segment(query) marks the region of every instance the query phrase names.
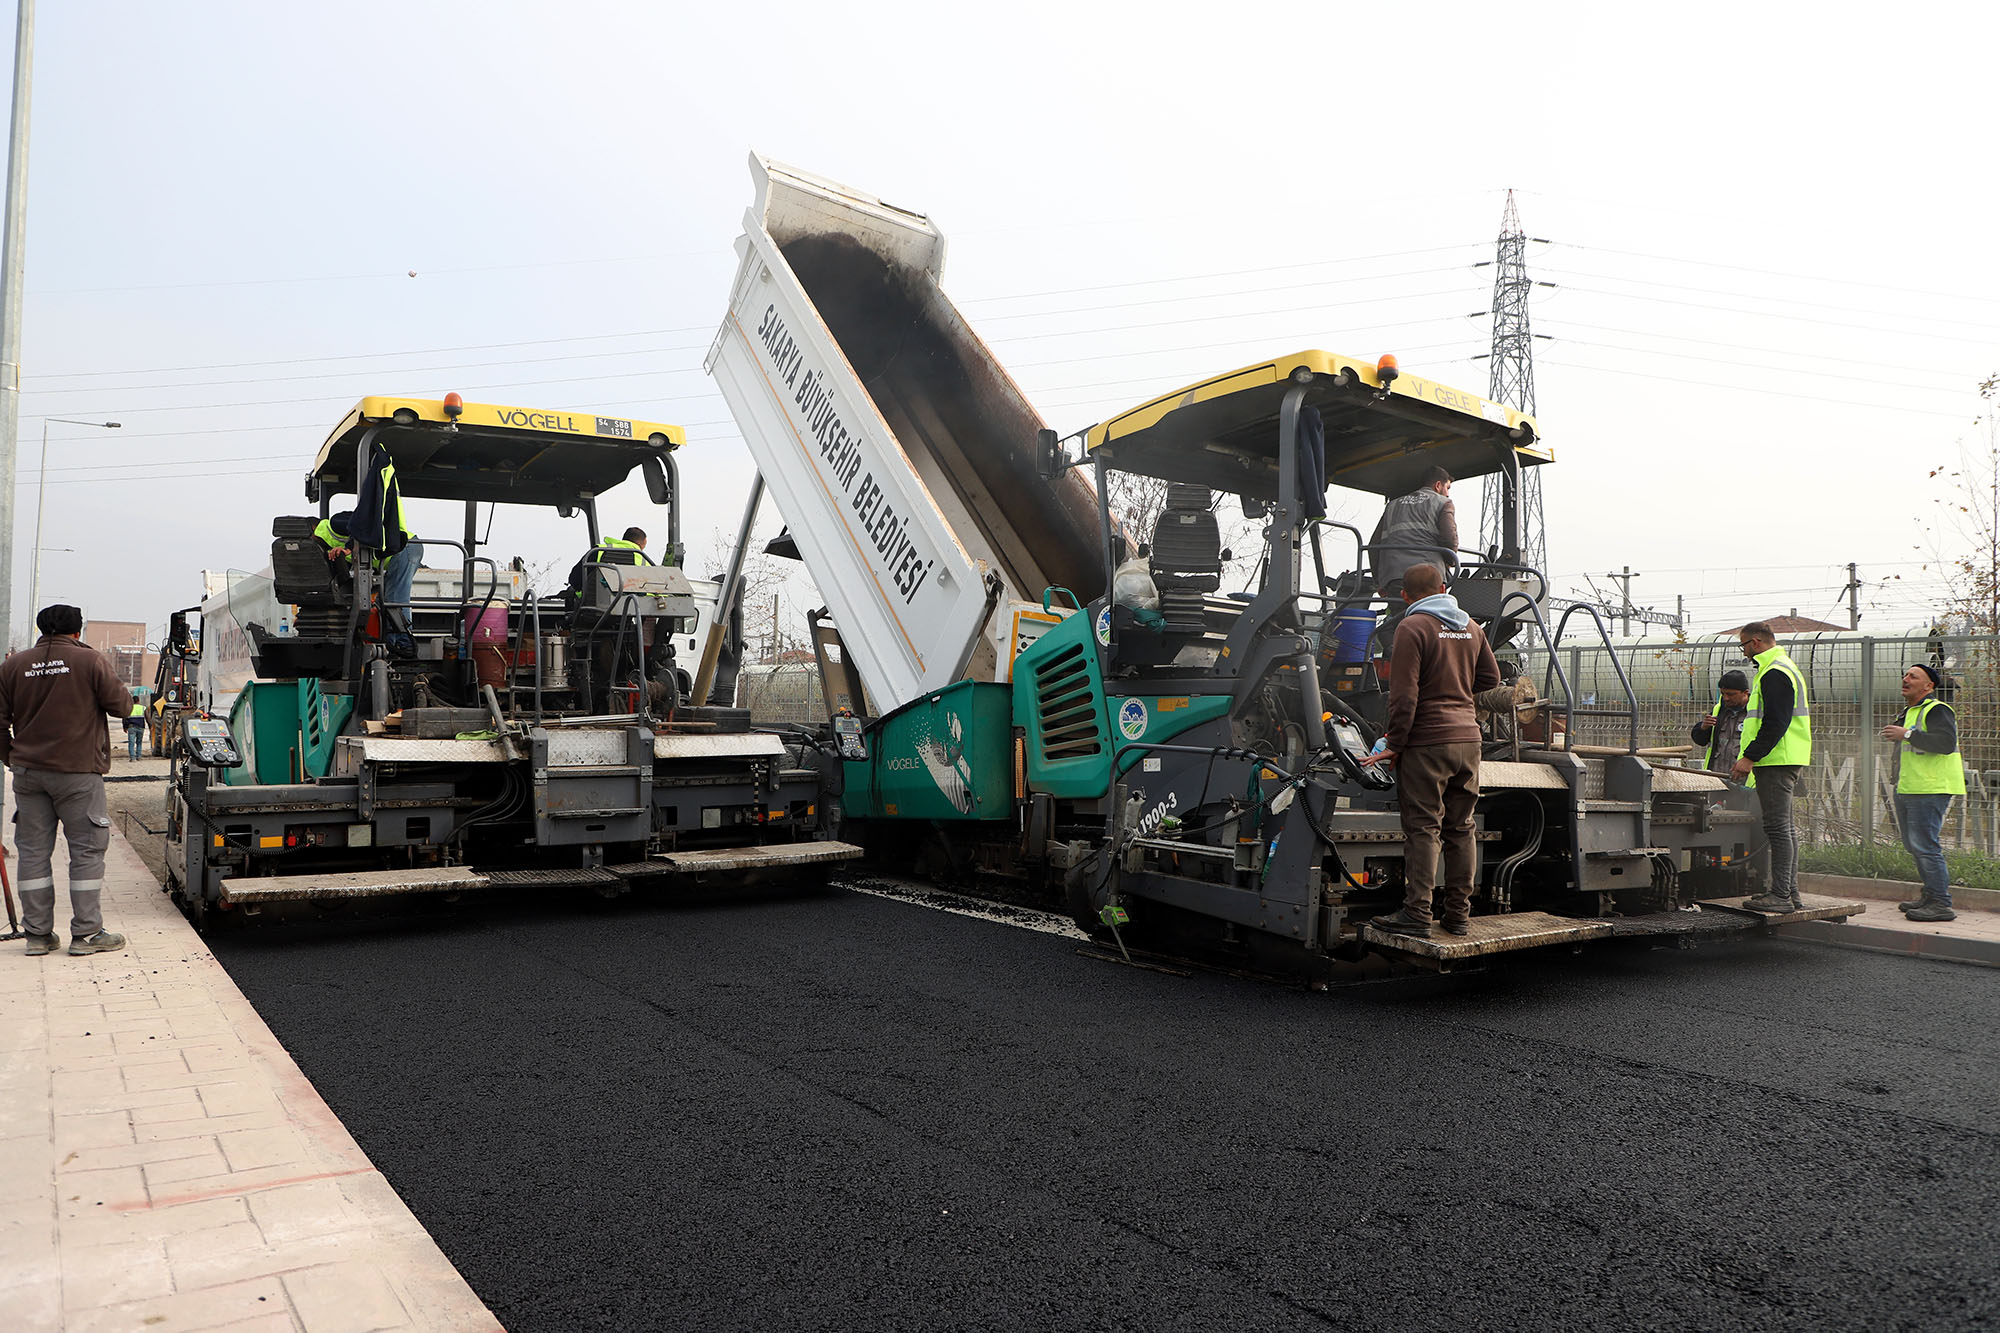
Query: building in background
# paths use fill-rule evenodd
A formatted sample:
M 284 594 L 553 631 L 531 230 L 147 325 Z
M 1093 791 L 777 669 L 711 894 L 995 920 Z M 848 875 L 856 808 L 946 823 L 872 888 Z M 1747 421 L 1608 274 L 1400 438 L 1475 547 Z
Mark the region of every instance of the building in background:
M 158 663 L 158 654 L 147 646 L 146 627 L 143 623 L 87 619 L 81 639 L 85 644 L 107 654 L 111 658 L 119 680 L 130 689 L 151 688 Z

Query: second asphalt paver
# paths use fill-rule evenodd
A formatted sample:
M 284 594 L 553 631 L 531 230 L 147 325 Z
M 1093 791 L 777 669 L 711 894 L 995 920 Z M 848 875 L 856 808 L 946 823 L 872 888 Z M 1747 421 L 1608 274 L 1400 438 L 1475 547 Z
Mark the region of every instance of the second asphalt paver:
M 433 925 L 219 937 L 218 952 L 311 1077 L 490 1306 L 515 1332 L 587 1326 L 1277 1328 L 1347 1326 L 1959 1327 L 2000 1316 L 1999 1248 L 1986 1217 L 2000 1162 L 1989 1093 L 2000 1084 L 2000 972 L 1767 942 L 1531 962 L 1480 979 L 1328 996 L 1206 975 L 1182 978 L 1078 958 L 1075 942 L 836 892 L 745 904 L 613 907 L 591 917 L 495 908 Z

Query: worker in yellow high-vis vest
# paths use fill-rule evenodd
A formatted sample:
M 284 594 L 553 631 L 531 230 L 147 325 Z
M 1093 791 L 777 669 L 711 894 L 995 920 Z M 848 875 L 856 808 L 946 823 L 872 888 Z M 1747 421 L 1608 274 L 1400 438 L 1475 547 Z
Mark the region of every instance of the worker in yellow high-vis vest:
M 1771 625 L 1754 621 L 1738 631 L 1740 647 L 1754 665 L 1739 756 L 1730 771 L 1738 778 L 1750 778 L 1758 793 L 1769 854 L 1770 877 L 1766 891 L 1745 901 L 1750 910 L 1774 913 L 1794 912 L 1802 907 L 1797 890 L 1797 834 L 1793 814 L 1793 796 L 1811 757 L 1811 727 L 1808 691 L 1804 674 L 1776 642 Z
M 1948 868 L 1941 844 L 1942 828 L 1952 797 L 1965 795 L 1965 777 L 1954 711 L 1936 696 L 1943 674 L 1932 665 L 1920 663 L 1908 668 L 1902 678 L 1902 694 L 1906 706 L 1900 723 L 1882 727 L 1880 737 L 1897 745 L 1896 819 L 1904 845 L 1916 862 L 1923 888 L 1918 899 L 1898 904 L 1908 919 L 1921 922 L 1954 921 L 1956 914 L 1951 905 Z

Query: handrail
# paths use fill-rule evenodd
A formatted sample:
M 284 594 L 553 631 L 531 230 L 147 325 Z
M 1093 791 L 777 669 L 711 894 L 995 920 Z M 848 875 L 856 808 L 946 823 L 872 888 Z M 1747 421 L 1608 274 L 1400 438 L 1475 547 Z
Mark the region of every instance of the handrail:
M 1516 597 L 1527 603 L 1542 634 L 1545 648 L 1549 655 L 1550 672 L 1545 674 L 1545 685 L 1552 676 L 1561 680 L 1564 688 L 1566 718 L 1585 716 L 1626 717 L 1628 724 L 1628 753 L 1637 753 L 1637 734 L 1638 702 L 1623 663 L 1619 659 L 1602 616 L 1595 607 L 1579 603 L 1567 607 L 1558 621 L 1553 635 L 1549 634 L 1538 607 L 1524 594 L 1516 593 L 1503 600 L 1503 609 Z M 1595 625 L 1626 698 L 1626 709 L 1576 707 L 1574 688 L 1560 668 L 1559 648 L 1570 617 L 1579 612 L 1587 614 Z

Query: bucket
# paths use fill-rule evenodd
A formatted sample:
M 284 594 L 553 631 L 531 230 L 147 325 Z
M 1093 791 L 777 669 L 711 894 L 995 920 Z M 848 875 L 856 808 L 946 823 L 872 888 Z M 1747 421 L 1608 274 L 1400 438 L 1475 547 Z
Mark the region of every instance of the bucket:
M 1334 618 L 1333 654 L 1332 661 L 1336 664 L 1356 664 L 1366 660 L 1370 641 L 1377 623 L 1374 613 L 1366 607 L 1350 607 L 1338 611 Z
M 506 604 L 496 604 L 482 608 L 474 608 L 467 611 L 470 644 L 476 648 L 483 646 L 504 646 L 509 642 L 508 625 L 509 612 Z

